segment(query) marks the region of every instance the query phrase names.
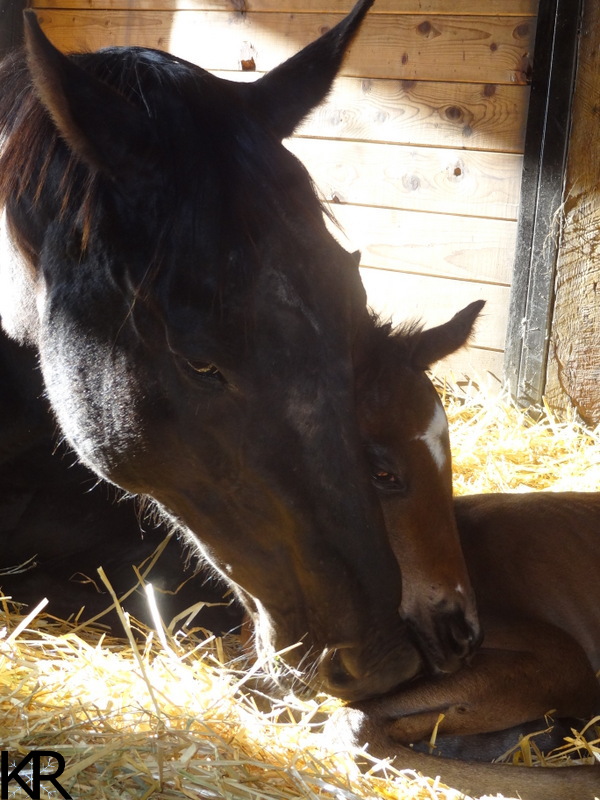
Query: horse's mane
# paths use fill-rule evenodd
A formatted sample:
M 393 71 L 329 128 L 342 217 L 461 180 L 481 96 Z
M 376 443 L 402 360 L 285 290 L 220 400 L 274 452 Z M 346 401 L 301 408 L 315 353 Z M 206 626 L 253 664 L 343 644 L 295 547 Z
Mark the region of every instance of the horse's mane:
M 240 285 L 261 261 L 256 249 L 261 226 L 283 226 L 294 234 L 313 225 L 323 230 L 323 208 L 302 165 L 290 156 L 277 156 L 279 162 L 273 164 L 273 148 L 256 146 L 256 136 L 268 136 L 238 95 L 237 84 L 214 77 L 202 69 L 161 51 L 130 47 L 69 55 L 82 69 L 115 89 L 130 103 L 143 110 L 158 131 L 158 141 L 165 141 L 165 152 L 159 155 L 175 165 L 176 186 L 164 186 L 174 202 L 163 202 L 159 229 L 152 228 L 157 250 L 166 239 L 173 243 L 171 231 L 181 224 L 182 210 L 194 219 L 191 226 L 215 267 L 217 286 L 236 269 L 235 282 Z M 66 145 L 33 86 L 24 50 L 19 48 L 0 63 L 0 206 L 8 206 L 17 246 L 34 262 L 40 247 L 44 223 L 58 217 L 72 223 L 84 252 L 107 191 L 114 191 L 107 178 L 85 162 Z M 196 147 L 206 160 L 197 174 L 188 171 L 176 145 L 178 119 L 173 119 L 174 97 L 183 100 L 179 107 L 186 108 L 186 102 L 206 110 L 206 125 L 198 126 Z M 197 223 L 206 211 L 211 224 Z M 161 262 L 161 253 L 155 253 L 154 261 Z M 190 151 L 189 137 L 182 144 Z M 304 177 L 298 180 L 299 169 Z

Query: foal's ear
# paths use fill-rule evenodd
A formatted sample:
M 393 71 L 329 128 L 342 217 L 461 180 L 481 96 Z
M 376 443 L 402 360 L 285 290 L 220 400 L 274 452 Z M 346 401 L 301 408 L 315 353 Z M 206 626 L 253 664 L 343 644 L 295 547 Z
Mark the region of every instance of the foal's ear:
M 60 134 L 70 148 L 89 165 L 111 175 L 116 175 L 139 159 L 148 146 L 149 132 L 143 113 L 115 91 L 83 70 L 69 58 L 52 45 L 43 32 L 33 10 L 24 11 L 26 49 L 29 69 L 37 95 L 51 116 Z M 120 132 L 118 136 L 113 135 L 115 130 Z
M 467 343 L 473 332 L 475 322 L 485 304 L 484 299 L 472 303 L 457 313 L 447 322 L 436 327 L 424 330 L 415 334 L 415 345 L 411 355 L 411 361 L 414 366 L 420 369 L 425 369 L 445 357 L 458 350 Z
M 312 43 L 252 84 L 246 84 L 250 102 L 268 125 L 280 139 L 290 136 L 307 114 L 325 98 L 340 67 L 347 49 L 358 30 L 363 19 L 375 0 L 358 0 L 351 12 L 340 22 Z

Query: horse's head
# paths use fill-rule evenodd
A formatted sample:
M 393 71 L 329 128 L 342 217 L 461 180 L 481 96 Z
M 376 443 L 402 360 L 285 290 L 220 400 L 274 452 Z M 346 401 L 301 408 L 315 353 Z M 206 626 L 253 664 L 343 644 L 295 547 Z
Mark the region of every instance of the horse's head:
M 451 458 L 447 419 L 436 390 L 425 372 L 425 368 L 465 345 L 484 302 L 475 302 L 438 327 L 426 330 L 416 327 L 391 331 L 385 325 L 376 329 L 372 343 L 373 355 L 369 368 L 359 374 L 359 415 L 370 459 L 372 480 L 380 497 L 390 541 L 402 572 L 402 595 L 401 614 L 413 627 L 429 666 L 435 672 L 447 672 L 457 668 L 479 640 L 480 634 L 474 597 L 462 552 L 453 510 Z
M 327 231 L 320 206 L 306 172 L 281 142 L 329 89 L 345 50 L 372 0 L 362 0 L 350 15 L 316 42 L 252 85 L 227 82 L 163 52 L 122 48 L 65 57 L 48 42 L 31 14 L 27 16 L 27 58 L 14 55 L 1 77 L 5 97 L 0 112 L 0 132 L 6 141 L 0 167 L 0 194 L 16 256 L 9 261 L 12 297 L 4 296 L 3 316 L 13 334 L 37 343 L 48 395 L 65 435 L 87 465 L 132 493 L 153 497 L 237 591 L 255 620 L 259 642 L 273 651 L 298 645 L 284 656 L 312 684 L 350 700 L 382 693 L 418 673 L 423 659 L 397 610 L 401 600 L 400 574 L 388 543 L 378 500 L 370 482 L 356 416 L 354 378 L 359 342 L 371 324 L 356 264 Z

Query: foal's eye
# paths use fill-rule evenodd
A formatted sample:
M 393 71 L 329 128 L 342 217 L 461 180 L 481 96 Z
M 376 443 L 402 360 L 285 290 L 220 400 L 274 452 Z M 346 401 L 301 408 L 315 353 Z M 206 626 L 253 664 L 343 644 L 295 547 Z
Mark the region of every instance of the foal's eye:
M 201 377 L 204 378 L 221 382 L 224 382 L 224 377 L 217 367 L 213 364 L 201 362 L 196 362 L 186 361 L 187 366 L 195 373 Z
M 387 491 L 404 492 L 407 488 L 406 482 L 396 474 L 381 470 L 380 471 L 374 472 L 371 477 L 376 487 L 381 490 Z

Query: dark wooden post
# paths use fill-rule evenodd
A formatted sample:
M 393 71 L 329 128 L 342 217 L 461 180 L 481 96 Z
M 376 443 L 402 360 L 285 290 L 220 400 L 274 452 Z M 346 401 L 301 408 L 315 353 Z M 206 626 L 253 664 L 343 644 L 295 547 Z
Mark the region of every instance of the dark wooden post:
M 518 239 L 509 313 L 509 323 L 506 342 L 505 377 L 510 392 L 522 406 L 538 406 L 541 402 L 545 387 L 549 336 L 554 295 L 554 284 L 559 232 L 559 226 L 570 125 L 570 118 L 582 0 L 542 0 L 539 9 L 532 87 L 525 147 Z
M 23 32 L 22 11 L 27 5 L 27 0 L 0 0 L 0 58 L 4 55 L 11 49 L 19 44 L 22 40 Z

